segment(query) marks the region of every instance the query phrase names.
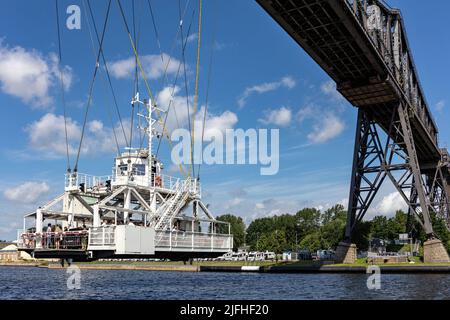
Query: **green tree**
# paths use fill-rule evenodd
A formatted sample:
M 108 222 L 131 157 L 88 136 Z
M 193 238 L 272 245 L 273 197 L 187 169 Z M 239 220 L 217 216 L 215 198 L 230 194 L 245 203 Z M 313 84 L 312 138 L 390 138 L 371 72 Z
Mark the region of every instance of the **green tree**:
M 304 237 L 301 241 L 299 245 L 300 249 L 309 250 L 310 252 L 314 252 L 320 249 L 322 249 L 322 243 L 320 234 L 319 230 L 309 234 Z
M 246 231 L 246 243 L 250 246 L 252 250 L 258 250 L 256 244 L 260 242 L 263 235 L 272 231 L 275 230 L 275 222 L 273 217 L 265 217 L 263 218 L 256 219 L 251 222 Z
M 370 221 L 363 221 L 356 223 L 353 233 L 352 238 L 352 242 L 356 244 L 357 248 L 360 250 L 368 250 L 369 246 L 369 243 L 371 235 L 372 222 Z
M 323 226 L 335 220 L 346 221 L 347 213 L 343 205 L 339 204 L 336 205 L 326 210 L 321 216 L 321 225 Z
M 436 235 L 442 242 L 448 251 L 450 250 L 450 232 L 447 227 L 446 224 L 445 220 L 440 217 L 438 217 L 435 213 L 431 213 L 431 217 L 433 228 L 433 230 Z
M 245 243 L 245 231 L 246 227 L 244 222 L 242 218 L 231 214 L 226 214 L 216 217 L 217 220 L 230 223 L 230 231 L 233 236 L 233 250 L 236 250 Z M 217 233 L 223 233 L 228 234 L 228 226 L 223 224 L 217 224 Z
M 257 250 L 262 251 L 270 251 L 274 252 L 278 254 L 288 249 L 288 245 L 286 241 L 286 233 L 282 230 L 274 230 L 274 231 L 263 233 L 258 239 Z
M 304 236 L 305 236 L 313 232 L 318 230 L 320 226 L 321 214 L 320 210 L 313 208 L 304 208 L 295 214 L 296 220 L 295 224 L 298 228 L 298 232 Z
M 389 239 L 389 232 L 388 221 L 387 217 L 383 216 L 375 216 L 372 220 L 371 234 L 372 238 L 378 238 L 386 240 Z
M 406 233 L 407 231 L 407 222 L 408 218 L 406 213 L 401 210 L 398 210 L 393 218 L 390 219 L 390 225 L 391 223 L 390 230 L 391 232 L 396 234 L 396 238 L 400 233 Z
M 298 224 L 296 216 L 286 214 L 278 216 L 274 216 L 275 230 L 283 231 L 285 247 L 283 250 L 291 249 L 295 249 L 296 245 L 296 240 L 298 240 L 299 231 L 297 224 Z

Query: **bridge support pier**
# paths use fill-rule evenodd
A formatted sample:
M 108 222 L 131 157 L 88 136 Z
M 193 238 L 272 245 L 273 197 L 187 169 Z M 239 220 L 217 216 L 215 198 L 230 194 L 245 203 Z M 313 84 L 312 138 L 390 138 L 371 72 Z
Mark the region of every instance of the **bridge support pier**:
M 342 241 L 344 242 L 340 242 L 336 250 L 335 259 L 335 263 L 351 264 L 355 263 L 357 258 L 357 249 L 356 245 L 351 243 L 346 242 Z
M 337 262 L 351 263 L 356 260 L 356 246 L 351 244 L 352 235 L 357 226 L 363 219 L 385 179 L 390 180 L 408 206 L 410 217 L 419 223 L 427 235 L 428 239 L 424 245 L 424 259 L 426 263 L 450 262 L 449 256 L 441 241 L 437 239 L 432 227 L 432 217 L 447 219 L 450 209 L 446 185 L 446 180 L 441 171 L 443 160 L 436 160 L 436 163 L 421 163 L 416 150 L 408 107 L 399 102 L 398 107 L 393 107 L 390 122 L 384 129 L 385 136 L 380 135 L 381 131 L 373 112 L 370 108 L 359 108 L 355 144 L 347 220 L 344 242 L 340 243 L 336 255 Z
M 440 240 L 436 239 L 431 239 L 433 240 L 429 240 L 424 243 L 424 262 L 427 263 L 450 263 L 450 259 L 448 253 L 443 244 Z

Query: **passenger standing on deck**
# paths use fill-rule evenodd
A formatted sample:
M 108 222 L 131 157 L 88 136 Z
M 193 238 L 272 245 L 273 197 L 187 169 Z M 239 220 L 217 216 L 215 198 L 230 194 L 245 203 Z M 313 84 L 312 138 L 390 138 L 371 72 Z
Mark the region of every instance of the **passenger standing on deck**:
M 62 245 L 64 250 L 67 246 L 66 240 L 65 238 L 66 234 L 68 231 L 68 230 L 67 226 L 65 226 L 63 231 L 62 240 Z
M 82 230 L 83 228 L 83 230 L 81 234 L 81 242 L 82 250 L 86 250 L 87 249 L 88 235 L 86 231 L 88 230 L 87 226 L 85 224 L 85 220 L 83 220 Z
M 59 225 L 56 225 L 55 230 L 55 237 L 54 237 L 56 249 L 58 250 L 60 249 L 60 245 L 62 238 L 62 230 Z
M 46 247 L 49 248 L 50 248 L 51 244 L 51 231 L 52 233 L 51 223 L 48 223 L 48 225 L 46 231 Z

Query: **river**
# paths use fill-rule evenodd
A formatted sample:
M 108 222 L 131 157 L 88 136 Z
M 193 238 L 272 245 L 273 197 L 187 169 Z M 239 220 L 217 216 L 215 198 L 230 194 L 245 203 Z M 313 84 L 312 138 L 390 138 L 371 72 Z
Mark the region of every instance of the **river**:
M 150 299 L 187 299 L 191 300 L 214 299 L 330 299 L 448 299 L 450 295 L 450 274 L 389 274 L 381 275 L 381 288 L 377 290 L 369 290 L 366 284 L 368 276 L 364 274 L 277 274 L 243 273 L 175 272 L 115 270 L 81 270 L 80 279 L 80 289 L 68 290 L 67 285 L 68 275 L 64 269 L 31 268 L 27 267 L 0 267 L 0 299 Z

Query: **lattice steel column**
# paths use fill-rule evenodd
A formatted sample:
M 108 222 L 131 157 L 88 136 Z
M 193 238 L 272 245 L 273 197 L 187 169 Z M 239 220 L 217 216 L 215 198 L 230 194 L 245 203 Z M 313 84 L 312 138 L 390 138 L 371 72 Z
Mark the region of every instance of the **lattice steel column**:
M 429 187 L 426 186 L 415 148 L 413 135 L 407 110 L 401 104 L 392 111 L 391 121 L 386 136 L 386 146 L 382 147 L 378 127 L 368 111 L 358 108 L 358 118 L 355 142 L 353 165 L 345 237 L 345 242 L 351 242 L 352 233 L 357 223 L 361 221 L 369 208 L 386 177 L 390 179 L 408 206 L 410 214 L 415 216 L 424 229 L 430 239 L 434 236 L 430 216 L 430 209 L 438 212 L 441 216 L 448 215 L 448 197 L 442 182 L 441 174 L 437 170 L 432 182 L 428 182 Z M 394 172 L 400 173 L 396 178 Z
M 371 204 L 386 176 L 382 166 L 384 155 L 375 122 L 371 118 L 369 114 L 359 107 L 358 112 L 357 128 L 356 132 L 354 154 L 349 201 L 346 230 L 345 235 L 345 241 L 350 242 L 352 232 L 357 222 L 361 221 Z
M 399 120 L 400 120 L 404 140 L 409 158 L 408 161 L 414 179 L 413 180 L 414 186 L 417 192 L 418 197 L 422 211 L 422 215 L 424 226 L 425 231 L 428 236 L 432 236 L 433 232 L 428 205 L 427 199 L 422 178 L 420 167 L 414 143 L 413 132 L 412 132 L 407 108 L 400 103 L 398 107 Z

